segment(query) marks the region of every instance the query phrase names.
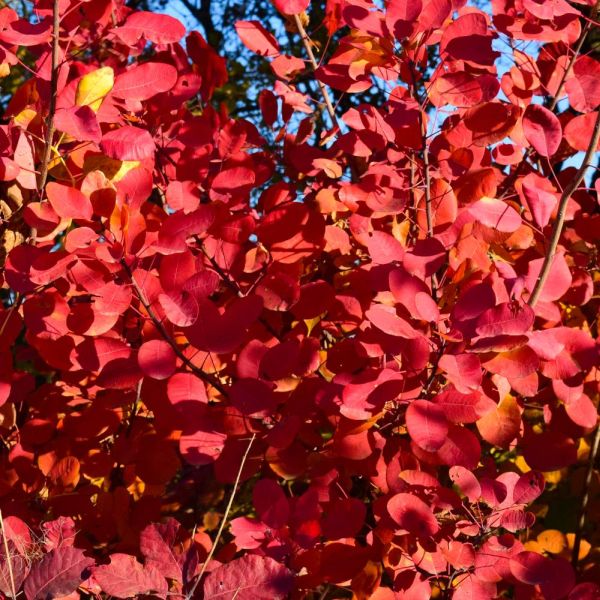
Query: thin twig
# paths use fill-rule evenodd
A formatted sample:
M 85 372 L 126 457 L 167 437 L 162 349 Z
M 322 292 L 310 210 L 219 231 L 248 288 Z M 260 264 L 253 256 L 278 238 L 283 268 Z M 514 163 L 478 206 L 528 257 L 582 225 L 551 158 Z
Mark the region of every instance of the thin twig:
M 52 144 L 55 131 L 54 119 L 56 108 L 59 62 L 59 33 L 60 25 L 59 0 L 54 0 L 53 5 L 53 21 L 52 44 L 51 69 L 50 94 L 49 108 L 46 120 L 46 132 L 44 153 L 41 166 L 39 188 L 40 195 L 44 194 L 43 193 L 47 178 L 50 160 L 52 152 Z
M 560 199 L 557 214 L 550 241 L 539 276 L 527 304 L 533 307 L 537 302 L 549 275 L 551 267 L 562 232 L 566 215 L 566 210 L 568 202 L 571 196 L 577 189 L 584 178 L 586 172 L 600 139 L 600 112 L 599 112 L 594 126 L 590 142 L 585 154 L 583 161 L 576 174 L 570 181 L 563 191 Z
M 241 461 L 230 497 L 228 502 L 216 536 L 210 551 L 193 586 L 186 596 L 186 600 L 191 600 L 209 564 L 213 557 L 227 521 L 229 513 L 231 510 L 244 467 L 257 433 L 253 433 L 249 441 L 246 449 Z
M 191 361 L 181 350 L 178 345 L 171 337 L 159 318 L 157 317 L 146 298 L 143 292 L 126 262 L 122 259 L 121 264 L 129 278 L 136 295 L 146 311 L 160 335 L 171 347 L 179 359 L 198 377 L 213 387 L 226 396 L 228 395 L 227 389 L 215 378 L 206 373 L 191 362 Z
M 567 80 L 577 59 L 589 32 L 591 29 L 591 22 L 588 21 L 585 25 L 576 47 L 575 47 L 573 55 L 564 72 L 551 102 L 548 107 L 553 112 L 559 100 Z
M 294 15 L 295 24 L 314 72 L 317 70 L 319 66 L 311 46 L 311 41 L 303 25 L 299 15 Z M 317 79 L 317 82 L 324 100 L 325 104 L 333 126 L 337 126 L 337 119 L 335 114 L 335 110 L 328 91 L 324 83 Z
M 12 567 L 12 563 L 9 550 L 8 544 L 8 540 L 5 528 L 3 518 L 2 511 L 0 508 L 0 530 L 2 534 L 3 540 L 4 549 L 6 558 L 6 563 L 8 567 L 9 576 L 11 589 L 11 596 L 13 600 L 16 600 L 16 591 L 14 575 Z
M 597 425 L 589 454 L 583 494 L 581 502 L 575 535 L 572 553 L 572 566 L 576 569 L 578 565 L 581 544 L 583 532 L 585 526 L 587 509 L 590 497 L 590 491 L 596 459 L 600 445 L 600 426 Z
M 49 166 L 52 153 L 55 128 L 54 118 L 56 109 L 57 90 L 58 86 L 59 56 L 59 39 L 60 23 L 59 0 L 54 0 L 53 5 L 53 17 L 52 40 L 51 63 L 50 98 L 49 103 L 48 114 L 46 118 L 46 133 L 42 161 L 40 169 L 40 174 L 38 190 L 39 197 L 42 198 L 48 175 Z M 28 239 L 28 243 L 35 243 L 37 236 L 37 227 L 33 226 L 30 231 Z

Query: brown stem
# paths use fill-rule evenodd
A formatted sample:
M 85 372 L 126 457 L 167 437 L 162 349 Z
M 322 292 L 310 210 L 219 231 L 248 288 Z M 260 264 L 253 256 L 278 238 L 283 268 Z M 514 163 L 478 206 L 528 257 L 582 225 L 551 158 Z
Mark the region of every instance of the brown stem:
M 573 55 L 562 76 L 552 101 L 548 107 L 550 111 L 554 111 L 562 93 L 566 81 L 569 76 L 590 31 L 593 23 L 598 13 L 600 6 L 600 1 L 598 1 L 593 9 L 591 13 L 592 19 L 587 21 L 584 27 L 574 51 Z
M 594 154 L 600 138 L 600 111 L 599 112 L 593 130 L 590 142 L 586 152 L 582 163 L 574 177 L 564 189 L 560 198 L 558 210 L 550 241 L 539 276 L 527 304 L 533 307 L 537 302 L 549 275 L 551 267 L 562 232 L 566 215 L 566 207 L 571 196 L 578 187 L 584 178 L 587 169 L 591 164 L 591 159 Z
M 590 449 L 584 487 L 584 491 L 581 502 L 572 553 L 572 566 L 577 569 L 578 563 L 583 531 L 585 526 L 587 509 L 590 497 L 590 489 L 594 471 L 594 467 L 600 444 L 600 427 L 596 426 L 595 432 L 591 448 Z
M 252 445 L 256 438 L 256 433 L 253 433 L 249 441 L 246 449 L 241 461 L 230 497 L 214 541 L 210 551 L 198 575 L 194 584 L 189 592 L 186 596 L 186 600 L 191 600 L 214 554 L 231 510 L 244 467 L 251 449 Z
M 49 165 L 52 152 L 52 144 L 55 131 L 54 118 L 56 107 L 57 88 L 58 84 L 59 56 L 59 31 L 60 25 L 59 0 L 54 0 L 53 5 L 53 20 L 52 43 L 51 70 L 50 93 L 50 97 L 48 113 L 46 120 L 46 132 L 44 153 L 40 170 L 39 192 L 40 196 L 43 194 L 48 174 Z
M 154 312 L 137 282 L 131 270 L 125 261 L 121 259 L 121 265 L 126 272 L 130 280 L 136 295 L 146 311 L 160 335 L 171 347 L 179 359 L 199 378 L 219 391 L 226 397 L 228 394 L 227 389 L 215 378 L 206 373 L 191 362 L 189 358 L 184 354 L 165 328 L 161 321 Z
M 0 530 L 2 535 L 3 541 L 4 551 L 6 559 L 6 563 L 8 568 L 9 580 L 10 584 L 11 596 L 12 600 L 16 600 L 17 597 L 15 581 L 10 553 L 8 543 L 8 537 L 4 526 L 4 522 L 1 509 L 0 512 Z
M 573 54 L 562 76 L 556 91 L 547 107 L 550 111 L 554 111 L 562 93 L 567 79 L 571 72 L 591 28 L 591 24 L 588 20 L 583 30 Z M 512 173 L 508 175 L 504 182 L 500 185 L 497 196 L 501 199 L 511 190 L 512 186 L 521 172 L 529 157 L 533 152 L 532 148 L 528 148 L 525 153 L 522 159 Z
M 425 121 L 423 117 L 423 113 L 421 111 L 421 125 L 422 147 L 424 171 L 425 195 L 425 205 L 427 229 L 427 237 L 433 237 L 433 224 L 431 202 L 431 186 L 429 166 L 429 160 L 427 144 L 427 137 L 425 129 Z
M 318 69 L 318 64 L 312 49 L 311 41 L 303 25 L 299 15 L 294 15 L 295 24 L 314 72 Z M 323 82 L 316 80 L 324 100 L 328 113 L 332 121 L 333 126 L 337 125 L 337 120 L 333 104 L 327 88 Z

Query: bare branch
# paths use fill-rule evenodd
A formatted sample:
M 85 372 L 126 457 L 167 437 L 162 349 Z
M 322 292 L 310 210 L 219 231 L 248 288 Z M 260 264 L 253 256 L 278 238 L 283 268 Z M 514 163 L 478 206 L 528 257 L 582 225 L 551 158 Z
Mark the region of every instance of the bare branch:
M 569 199 L 579 186 L 583 180 L 586 172 L 591 163 L 592 156 L 594 155 L 600 138 L 600 112 L 599 112 L 595 123 L 590 142 L 584 157 L 583 161 L 576 174 L 564 189 L 560 198 L 558 210 L 549 245 L 547 249 L 542 268 L 528 302 L 529 305 L 533 307 L 537 302 L 549 275 L 551 267 L 562 232 L 566 215 L 566 209 Z
M 214 541 L 210 551 L 193 586 L 186 596 L 186 600 L 191 600 L 194 596 L 194 594 L 216 550 L 232 507 L 233 503 L 244 467 L 257 433 L 253 433 L 249 441 L 241 461 L 230 497 Z

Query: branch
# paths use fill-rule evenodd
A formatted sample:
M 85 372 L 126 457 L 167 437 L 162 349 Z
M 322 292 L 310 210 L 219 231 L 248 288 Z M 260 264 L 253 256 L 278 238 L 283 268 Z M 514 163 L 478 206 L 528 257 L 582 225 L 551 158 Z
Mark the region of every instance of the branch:
M 588 21 L 585 26 L 574 50 L 573 55 L 564 71 L 556 91 L 547 107 L 550 111 L 554 112 L 559 101 L 567 79 L 570 74 L 584 44 L 592 24 Z M 501 199 L 509 192 L 527 162 L 527 160 L 533 152 L 532 148 L 528 148 L 525 152 L 522 159 L 514 170 L 508 175 L 500 186 L 498 192 L 498 197 Z
M 129 278 L 136 295 L 146 311 L 160 335 L 171 347 L 179 359 L 198 377 L 208 384 L 215 388 L 225 396 L 228 396 L 227 389 L 215 378 L 206 373 L 191 362 L 191 361 L 181 350 L 178 345 L 171 337 L 159 318 L 155 314 L 150 304 L 146 299 L 142 289 L 139 286 L 135 279 L 131 270 L 123 258 L 121 264 Z
M 578 187 L 584 178 L 587 169 L 591 164 L 592 157 L 595 153 L 600 137 L 600 112 L 599 112 L 594 126 L 590 142 L 585 154 L 583 161 L 575 176 L 564 189 L 560 198 L 556 221 L 555 221 L 550 241 L 541 270 L 528 302 L 529 306 L 534 306 L 537 302 L 549 275 L 551 267 L 562 232 L 566 215 L 566 207 L 571 196 Z
M 8 568 L 9 579 L 10 583 L 11 595 L 12 600 L 16 600 L 17 595 L 16 590 L 15 582 L 10 553 L 8 543 L 8 539 L 4 525 L 4 522 L 1 509 L 0 510 L 0 530 L 2 535 L 5 555 L 6 559 L 6 563 Z
M 596 426 L 595 434 L 589 454 L 588 463 L 584 485 L 584 490 L 581 502 L 572 553 L 572 566 L 576 569 L 578 565 L 580 549 L 583 531 L 585 525 L 587 509 L 590 497 L 590 490 L 594 469 L 594 467 L 600 444 L 600 427 Z
M 569 76 L 590 31 L 592 25 L 592 21 L 587 21 L 585 25 L 576 47 L 575 47 L 574 52 L 562 76 L 559 84 L 552 100 L 548 107 L 550 111 L 554 111 L 562 93 L 566 81 Z M 592 18 L 595 19 L 600 3 L 598 1 L 592 12 Z
M 60 25 L 59 4 L 59 0 L 54 0 L 53 5 L 53 19 L 51 71 L 50 92 L 50 100 L 48 113 L 46 121 L 46 132 L 44 154 L 40 171 L 39 194 L 43 194 L 48 174 L 49 165 L 52 152 L 52 144 L 55 131 L 54 118 L 56 107 L 57 88 L 58 84 L 59 56 L 59 31 Z
M 314 72 L 318 69 L 318 63 L 312 50 L 311 41 L 298 15 L 294 15 L 294 21 Z M 317 83 L 320 89 L 322 95 L 333 126 L 337 126 L 337 120 L 334 107 L 331 100 L 328 90 L 324 83 L 317 79 Z
M 250 439 L 240 464 L 231 494 L 213 544 L 209 553 L 194 584 L 189 592 L 186 596 L 186 600 L 191 600 L 194 596 L 195 591 L 203 576 L 209 563 L 213 557 L 220 539 L 232 507 L 233 503 L 241 477 L 243 469 L 247 460 L 251 448 L 256 437 L 256 433 L 253 433 Z

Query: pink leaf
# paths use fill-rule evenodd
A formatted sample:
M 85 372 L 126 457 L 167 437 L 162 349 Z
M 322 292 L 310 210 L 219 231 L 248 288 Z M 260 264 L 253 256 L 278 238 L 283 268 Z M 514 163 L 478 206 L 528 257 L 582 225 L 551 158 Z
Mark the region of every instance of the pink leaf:
M 399 40 L 411 34 L 415 22 L 418 18 L 423 8 L 421 0 L 391 0 L 387 6 L 386 15 L 386 23 L 393 35 Z
M 145 101 L 157 94 L 171 90 L 177 81 L 178 77 L 177 69 L 173 66 L 169 64 L 157 62 L 148 62 L 131 67 L 131 68 L 116 77 L 112 92 L 115 97 L 131 100 Z
M 158 569 L 164 577 L 183 583 L 182 566 L 185 555 L 180 552 L 185 538 L 185 532 L 174 518 L 168 518 L 164 524 L 150 524 L 140 533 L 140 549 L 145 558 L 147 564 L 151 564 Z
M 600 104 L 600 64 L 598 60 L 589 56 L 583 55 L 578 58 L 573 67 L 573 74 L 567 81 L 565 87 L 571 104 L 574 109 L 580 112 L 587 113 L 596 109 Z
M 413 328 L 406 320 L 396 315 L 395 310 L 390 307 L 382 305 L 376 305 L 366 311 L 365 315 L 374 326 L 378 329 L 389 335 L 406 339 L 411 339 L 419 337 L 420 333 Z
M 180 21 L 173 17 L 165 14 L 143 11 L 136 11 L 129 16 L 123 25 L 114 30 L 115 34 L 128 45 L 135 45 L 141 37 L 156 44 L 166 44 L 179 42 L 185 34 L 185 27 Z
M 572 566 L 563 558 L 557 558 L 553 560 L 531 551 L 523 551 L 510 559 L 510 571 L 517 580 L 528 585 L 540 585 L 544 599 L 553 600 L 565 597 L 575 585 L 575 576 Z
M 148 130 L 133 126 L 127 125 L 111 131 L 104 135 L 100 144 L 102 152 L 111 158 L 124 161 L 138 161 L 153 157 L 156 148 L 153 138 Z
M 310 0 L 272 0 L 275 7 L 281 14 L 286 15 L 295 15 L 300 14 L 307 10 L 310 4 Z
M 253 52 L 263 56 L 270 57 L 277 56 L 280 52 L 278 43 L 276 39 L 270 32 L 265 29 L 259 21 L 252 20 L 250 21 L 236 21 L 235 28 L 240 38 L 246 47 Z
M 414 535 L 425 538 L 435 535 L 439 531 L 440 527 L 436 519 L 429 506 L 424 502 L 412 494 L 404 493 L 400 493 L 395 495 L 388 501 L 387 508 L 390 515 L 394 522 L 398 524 L 401 528 Z
M 83 550 L 70 546 L 63 546 L 47 553 L 37 562 L 33 564 L 30 572 L 25 582 L 24 589 L 27 600 L 43 600 L 67 595 L 73 593 L 85 578 L 84 570 L 94 563 L 93 559 L 84 555 Z
M 49 182 L 46 187 L 46 192 L 48 199 L 54 210 L 61 218 L 72 219 L 83 219 L 88 220 L 92 218 L 93 214 L 93 208 L 89 198 L 80 191 L 73 187 L 53 182 Z
M 168 586 L 165 577 L 156 567 L 139 563 L 134 556 L 122 553 L 113 553 L 110 558 L 110 564 L 93 567 L 93 576 L 95 580 L 105 593 L 115 597 L 124 599 L 153 593 L 164 598 L 168 590 Z
M 557 151 L 562 139 L 562 128 L 559 120 L 554 114 L 543 106 L 531 104 L 527 108 L 523 116 L 523 131 L 527 140 L 540 155 L 546 157 L 550 157 Z
M 90 106 L 85 105 L 83 106 L 75 106 L 71 108 L 57 110 L 55 117 L 55 124 L 57 129 L 69 135 L 78 141 L 89 141 L 97 143 L 101 140 L 102 134 L 95 112 Z
M 558 252 L 554 257 L 551 265 L 549 275 L 545 282 L 538 300 L 544 302 L 549 302 L 559 300 L 571 288 L 572 278 L 571 273 L 565 259 L 564 253 Z M 528 262 L 528 269 L 525 281 L 526 286 L 529 291 L 533 290 L 545 259 L 540 258 Z
M 170 322 L 181 327 L 187 327 L 193 324 L 198 317 L 199 310 L 198 303 L 194 296 L 185 290 L 180 292 L 172 291 L 159 295 L 158 300 L 166 315 Z
M 457 465 L 462 466 L 470 470 L 475 469 L 479 461 L 481 453 L 481 447 L 477 436 L 470 430 L 460 426 L 452 425 L 449 428 L 446 440 L 439 450 L 437 451 L 437 455 L 444 464 L 451 466 Z
M 481 314 L 477 321 L 476 331 L 479 336 L 484 337 L 493 337 L 503 335 L 515 336 L 524 334 L 530 329 L 534 322 L 535 316 L 533 311 L 528 305 L 506 302 L 487 310 Z
M 535 222 L 540 228 L 544 228 L 549 223 L 551 216 L 557 205 L 558 201 L 556 194 L 541 188 L 533 181 L 529 180 L 526 176 L 523 181 L 522 190 Z
M 219 567 L 209 574 L 204 583 L 204 600 L 263 600 L 283 600 L 291 590 L 293 581 L 293 575 L 286 567 L 271 558 L 249 554 Z
M 138 361 L 140 368 L 145 375 L 157 379 L 166 379 L 174 373 L 176 366 L 176 356 L 174 351 L 170 345 L 165 341 L 156 339 L 143 343 L 138 352 Z
M 468 210 L 472 217 L 485 226 L 502 232 L 511 233 L 517 230 L 520 226 L 522 221 L 520 216 L 514 208 L 501 200 L 490 198 L 483 198 L 470 206 Z
M 459 392 L 467 394 L 479 388 L 482 381 L 482 371 L 480 362 L 477 356 L 473 354 L 461 354 L 451 355 L 443 355 L 439 362 L 439 366 L 446 372 L 448 378 Z
M 409 434 L 416 444 L 427 451 L 432 452 L 440 449 L 445 442 L 448 431 L 448 425 L 443 409 L 432 402 L 425 400 L 414 400 L 409 405 L 406 412 L 406 423 Z

